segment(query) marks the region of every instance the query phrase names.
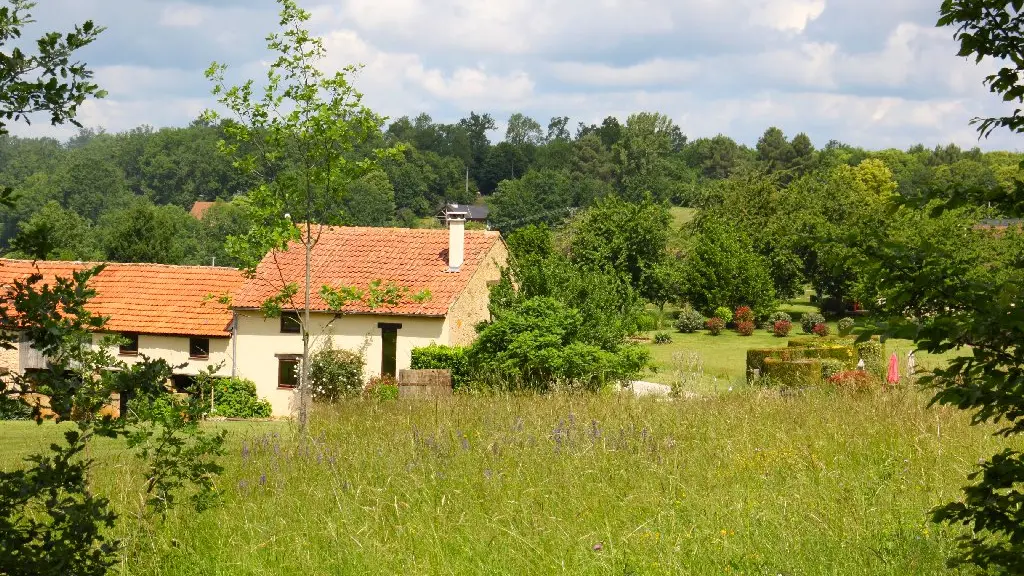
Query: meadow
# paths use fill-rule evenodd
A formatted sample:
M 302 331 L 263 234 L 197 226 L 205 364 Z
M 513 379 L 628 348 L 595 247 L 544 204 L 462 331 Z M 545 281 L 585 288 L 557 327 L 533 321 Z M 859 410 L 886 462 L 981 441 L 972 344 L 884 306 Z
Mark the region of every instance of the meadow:
M 1009 444 L 956 410 L 927 407 L 927 396 L 910 388 L 858 396 L 820 390 L 791 396 L 747 388 L 692 400 L 636 399 L 628 395 L 460 397 L 442 401 L 352 401 L 317 410 L 308 440 L 300 441 L 289 422 L 227 422 L 230 438 L 220 506 L 200 514 L 180 507 L 163 521 L 139 520 L 140 463 L 108 442 L 96 443 L 91 454 L 98 462 L 95 486 L 123 516 L 117 530 L 125 545 L 119 572 L 126 575 L 305 574 L 948 574 L 944 562 L 955 546 L 956 530 L 928 523 L 928 509 L 956 497 L 974 463 Z M 58 426 L 3 421 L 0 430 L 5 445 L 0 468 L 8 468 L 58 434 Z

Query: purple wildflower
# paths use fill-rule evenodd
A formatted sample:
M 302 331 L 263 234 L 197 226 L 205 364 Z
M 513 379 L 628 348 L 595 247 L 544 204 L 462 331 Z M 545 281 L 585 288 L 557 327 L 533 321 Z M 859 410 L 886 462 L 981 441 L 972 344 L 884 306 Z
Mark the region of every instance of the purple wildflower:
M 267 477 L 266 473 L 263 473 L 260 477 L 259 482 L 260 486 L 265 486 L 267 481 Z

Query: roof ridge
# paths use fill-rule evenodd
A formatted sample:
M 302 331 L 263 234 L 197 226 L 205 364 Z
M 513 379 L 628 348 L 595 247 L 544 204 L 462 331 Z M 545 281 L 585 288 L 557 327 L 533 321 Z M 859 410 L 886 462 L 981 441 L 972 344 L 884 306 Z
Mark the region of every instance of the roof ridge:
M 33 264 L 40 263 L 59 265 L 78 265 L 89 266 L 104 265 L 127 266 L 139 266 L 156 267 L 178 269 L 193 269 L 216 270 L 228 271 L 227 270 L 242 272 L 240 268 L 221 266 L 191 265 L 166 264 L 160 263 L 100 261 L 66 260 L 55 260 L 23 259 L 0 257 L 0 263 L 7 262 L 12 262 Z

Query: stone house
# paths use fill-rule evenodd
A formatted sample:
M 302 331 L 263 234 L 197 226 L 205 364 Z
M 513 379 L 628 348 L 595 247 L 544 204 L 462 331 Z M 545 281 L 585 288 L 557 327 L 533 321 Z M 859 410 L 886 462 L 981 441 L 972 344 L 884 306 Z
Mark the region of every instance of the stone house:
M 174 367 L 175 387 L 184 388 L 195 375 L 211 366 L 220 366 L 216 374 L 230 377 L 233 364 L 232 339 L 233 313 L 219 297 L 229 295 L 242 286 L 243 275 L 234 268 L 110 263 L 87 284 L 97 292 L 87 306 L 90 312 L 107 318 L 104 334 L 95 334 L 94 341 L 97 347 L 105 334 L 118 333 L 128 341 L 111 349 L 110 353 L 129 363 L 137 362 L 142 356 L 164 359 Z M 69 278 L 75 271 L 93 267 L 98 263 L 0 259 L 0 284 L 6 292 L 14 281 L 25 279 L 33 274 L 40 274 L 44 285 L 58 277 Z M 19 335 L 13 349 L 0 351 L 0 369 L 17 373 L 46 368 L 46 359 Z
M 498 232 L 465 230 L 465 214 L 449 214 L 447 230 L 349 227 L 315 227 L 313 235 L 320 234 L 312 253 L 310 348 L 313 352 L 330 340 L 333 347 L 361 351 L 365 359 L 364 372 L 367 378 L 383 374 L 394 375 L 411 364 L 411 349 L 431 344 L 466 345 L 475 339 L 475 324 L 488 319 L 489 286 L 500 279 L 500 269 L 507 264 L 508 251 Z M 236 315 L 237 375 L 255 381 L 258 394 L 272 403 L 274 416 L 290 415 L 298 381 L 297 374 L 303 354 L 299 323 L 304 293 L 305 251 L 297 241 L 283 251 L 270 252 L 234 297 L 232 305 Z M 341 310 L 333 310 L 319 294 L 321 286 L 366 288 L 376 280 L 408 290 L 396 305 L 371 307 L 361 301 L 348 303 Z M 260 309 L 261 304 L 291 283 L 297 288 L 296 295 L 283 305 L 280 318 L 266 318 Z M 413 295 L 429 290 L 429 298 L 418 302 Z

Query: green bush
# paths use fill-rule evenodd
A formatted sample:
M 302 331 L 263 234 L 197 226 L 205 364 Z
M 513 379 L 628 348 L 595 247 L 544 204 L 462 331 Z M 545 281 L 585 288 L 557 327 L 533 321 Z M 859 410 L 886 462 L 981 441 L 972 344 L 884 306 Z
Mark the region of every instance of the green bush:
M 644 313 L 636 315 L 635 320 L 636 332 L 647 332 L 655 330 L 657 327 L 657 319 L 648 312 L 650 311 L 644 311 Z
M 669 333 L 665 332 L 659 332 L 654 335 L 653 342 L 656 344 L 667 344 L 672 342 L 672 337 Z
M 829 358 L 821 359 L 822 367 L 822 377 L 827 380 L 836 374 L 846 371 L 848 368 L 847 364 L 843 361 Z
M 826 320 L 823 315 L 817 312 L 810 312 L 802 316 L 800 321 L 802 330 L 806 334 L 813 334 L 814 327 L 819 324 L 824 324 Z
M 386 374 L 372 377 L 368 382 L 364 390 L 364 395 L 369 398 L 379 401 L 389 401 L 397 399 L 399 395 L 399 389 L 398 384 L 394 377 Z
M 453 389 L 459 389 L 469 385 L 470 379 L 469 359 L 466 347 L 440 345 L 432 342 L 429 346 L 412 349 L 411 369 L 445 369 L 450 371 Z
M 838 332 L 840 336 L 847 336 L 852 333 L 855 326 L 855 321 L 851 318 L 845 317 L 838 321 Z
M 752 349 L 747 350 L 746 357 L 746 363 L 748 382 L 754 377 L 754 371 L 759 372 L 763 377 L 765 361 L 770 358 L 785 361 L 792 361 L 804 359 L 809 349 L 788 348 L 774 348 Z
M 877 336 L 869 340 L 857 343 L 855 347 L 860 359 L 864 360 L 866 371 L 877 376 L 884 378 L 887 370 L 886 351 L 885 346 Z
M 822 361 L 817 359 L 783 360 L 768 357 L 764 362 L 764 369 L 762 375 L 772 386 L 792 387 L 815 386 L 822 384 Z
M 0 396 L 0 420 L 27 420 L 31 419 L 32 413 L 31 407 L 27 404 L 18 399 L 7 396 Z
M 681 311 L 675 324 L 676 329 L 683 333 L 694 333 L 704 328 L 706 320 L 702 314 L 688 306 Z
M 212 382 L 214 393 L 214 407 L 212 415 L 230 418 L 267 418 L 271 416 L 272 408 L 269 401 L 263 400 L 257 396 L 255 384 L 251 380 L 239 378 L 214 378 Z
M 357 395 L 362 391 L 364 376 L 364 358 L 362 354 L 350 350 L 334 349 L 329 339 L 321 348 L 312 355 L 309 371 L 310 392 L 314 401 L 321 402 L 334 402 L 344 397 Z
M 714 312 L 713 317 L 721 319 L 725 325 L 729 324 L 733 318 L 733 313 L 728 307 L 721 306 L 716 308 Z

